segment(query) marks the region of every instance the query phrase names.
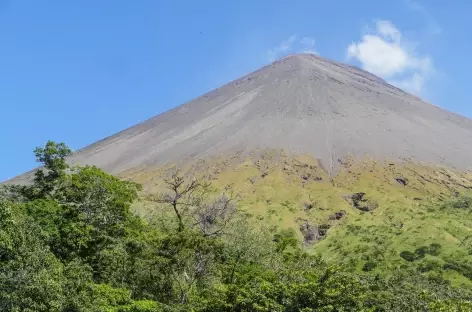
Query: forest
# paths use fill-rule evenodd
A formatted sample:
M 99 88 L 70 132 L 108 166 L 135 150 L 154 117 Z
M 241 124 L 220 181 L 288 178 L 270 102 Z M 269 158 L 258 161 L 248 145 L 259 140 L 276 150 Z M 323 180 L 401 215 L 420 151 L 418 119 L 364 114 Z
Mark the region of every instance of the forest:
M 42 169 L 37 170 L 31 183 L 20 185 L 7 184 L 0 187 L 0 311 L 105 312 L 198 311 L 242 311 L 292 312 L 327 311 L 472 311 L 472 288 L 455 286 L 442 276 L 442 272 L 453 269 L 472 280 L 472 267 L 462 263 L 450 263 L 446 266 L 414 268 L 408 264 L 420 258 L 438 253 L 441 245 L 431 244 L 413 251 L 405 251 L 400 255 L 405 264 L 380 274 L 369 269 L 372 263 L 361 270 L 354 269 L 347 264 L 325 261 L 322 254 L 307 251 L 292 231 L 271 231 L 265 224 L 252 221 L 238 211 L 238 194 L 216 191 L 209 182 L 178 170 L 170 170 L 165 178 L 166 192 L 146 195 L 146 199 L 164 212 L 151 217 L 144 217 L 134 212 L 131 206 L 143 196 L 142 187 L 134 182 L 117 178 L 93 166 L 69 166 L 66 160 L 72 151 L 65 144 L 51 141 L 33 152 Z M 472 200 L 465 198 L 449 203 L 465 209 L 471 208 Z

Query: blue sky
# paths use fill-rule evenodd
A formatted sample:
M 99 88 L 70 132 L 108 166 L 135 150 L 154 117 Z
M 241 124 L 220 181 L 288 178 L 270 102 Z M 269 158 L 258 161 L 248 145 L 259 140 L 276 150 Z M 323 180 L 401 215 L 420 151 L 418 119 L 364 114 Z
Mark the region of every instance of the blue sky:
M 217 1 L 149 0 L 88 0 L 74 1 L 0 0 L 0 137 L 4 152 L 0 154 L 0 180 L 10 178 L 36 166 L 31 150 L 50 139 L 65 142 L 75 150 L 185 102 L 288 53 L 311 51 L 325 57 L 354 64 L 372 71 L 388 80 L 421 96 L 438 106 L 472 117 L 472 111 L 467 94 L 470 82 L 472 46 L 470 39 L 472 1 L 409 0 L 387 1 L 361 0 L 356 1 L 294 0 L 290 1 L 264 0 Z

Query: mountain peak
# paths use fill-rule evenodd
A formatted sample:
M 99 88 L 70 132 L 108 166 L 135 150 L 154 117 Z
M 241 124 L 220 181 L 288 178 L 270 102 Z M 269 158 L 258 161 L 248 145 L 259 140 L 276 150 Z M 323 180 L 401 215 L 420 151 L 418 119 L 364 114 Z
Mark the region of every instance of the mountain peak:
M 268 148 L 282 149 L 295 154 L 309 154 L 319 159 L 330 173 L 339 165 L 338 160 L 346 156 L 402 159 L 408 157 L 421 162 L 427 162 L 465 169 L 469 169 L 472 150 L 472 121 L 429 104 L 387 83 L 383 79 L 356 67 L 326 59 L 312 54 L 291 54 L 260 69 L 160 115 L 82 149 L 72 157 L 71 162 L 96 165 L 112 173 L 118 173 L 134 167 L 193 159 L 225 154 L 248 153 L 254 150 Z
M 291 53 L 293 54 L 289 54 L 281 58 L 280 59 L 280 60 L 287 59 L 305 59 L 315 57 L 315 58 L 317 57 L 316 54 L 310 53 Z

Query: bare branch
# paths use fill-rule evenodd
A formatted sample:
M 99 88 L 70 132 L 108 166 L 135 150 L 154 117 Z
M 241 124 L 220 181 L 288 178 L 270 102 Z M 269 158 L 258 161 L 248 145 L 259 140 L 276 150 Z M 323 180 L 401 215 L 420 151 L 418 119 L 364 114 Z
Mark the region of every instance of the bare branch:
M 179 169 L 176 169 L 164 176 L 163 180 L 168 191 L 152 199 L 158 203 L 169 204 L 173 210 L 179 225 L 177 230 L 181 231 L 184 230 L 187 216 L 192 214 L 192 211 L 203 202 L 207 195 L 210 184 L 194 177 L 186 179 Z
M 210 202 L 199 207 L 194 216 L 196 222 L 194 226 L 198 227 L 205 236 L 214 236 L 222 234 L 227 225 L 233 218 L 236 213 L 236 207 L 235 202 L 238 196 L 228 196 L 224 194 Z
M 222 234 L 228 223 L 233 217 L 236 212 L 235 201 L 240 197 L 231 193 L 228 195 L 223 194 L 211 201 L 207 200 L 210 194 L 211 188 L 211 184 L 201 179 L 194 177 L 187 179 L 181 174 L 179 170 L 175 170 L 163 178 L 168 191 L 152 199 L 158 203 L 167 204 L 171 206 L 175 215 L 179 225 L 178 230 L 181 231 L 188 226 L 199 229 L 204 236 L 214 236 Z M 194 221 L 189 223 L 189 219 Z

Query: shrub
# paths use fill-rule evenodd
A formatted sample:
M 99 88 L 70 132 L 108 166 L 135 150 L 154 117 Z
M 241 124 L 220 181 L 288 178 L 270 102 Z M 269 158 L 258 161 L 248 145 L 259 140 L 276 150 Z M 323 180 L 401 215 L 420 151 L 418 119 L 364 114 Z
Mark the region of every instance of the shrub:
M 438 256 L 440 254 L 441 246 L 440 244 L 434 243 L 432 244 L 430 244 L 429 249 L 429 254 L 434 256 Z
M 401 256 L 404 260 L 412 262 L 412 261 L 416 260 L 416 257 L 414 253 L 408 251 L 404 251 L 400 253 L 400 258 Z
M 428 247 L 423 246 L 418 248 L 417 248 L 414 253 L 415 255 L 415 260 L 424 258 L 425 254 L 429 253 L 428 252 Z
M 434 270 L 441 269 L 441 265 L 436 261 L 432 260 L 425 260 L 418 265 L 418 271 L 422 273 L 429 272 Z
M 364 272 L 368 272 L 373 270 L 378 265 L 375 262 L 369 261 L 365 263 L 362 269 Z
M 452 205 L 454 208 L 463 209 L 468 209 L 472 207 L 472 197 L 462 197 L 460 198 L 455 200 L 452 204 Z

